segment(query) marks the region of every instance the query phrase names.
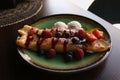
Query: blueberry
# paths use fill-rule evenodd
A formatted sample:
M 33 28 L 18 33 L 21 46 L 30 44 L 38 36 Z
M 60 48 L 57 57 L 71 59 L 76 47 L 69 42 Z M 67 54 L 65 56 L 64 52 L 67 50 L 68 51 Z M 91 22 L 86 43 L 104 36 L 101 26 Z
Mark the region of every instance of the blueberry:
M 67 52 L 64 54 L 64 58 L 65 62 L 69 62 L 73 60 L 74 58 L 74 56 L 72 52 Z
M 63 35 L 62 34 L 61 32 L 57 32 L 55 36 L 58 38 L 59 38 Z
M 73 45 L 74 44 L 78 44 L 80 41 L 78 37 L 73 37 L 72 40 Z
M 39 38 L 43 37 L 39 34 L 37 34 L 37 37 Z
M 42 56 L 46 54 L 44 50 L 40 50 L 39 49 L 38 54 Z
M 66 38 L 69 38 L 71 34 L 68 32 L 66 32 L 65 35 Z

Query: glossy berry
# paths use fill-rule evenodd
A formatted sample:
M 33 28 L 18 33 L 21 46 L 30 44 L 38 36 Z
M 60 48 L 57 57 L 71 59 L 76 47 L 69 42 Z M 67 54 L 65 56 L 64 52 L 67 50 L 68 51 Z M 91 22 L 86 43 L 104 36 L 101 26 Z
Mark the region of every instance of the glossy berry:
M 42 33 L 42 37 L 44 38 L 48 38 L 52 37 L 52 33 L 50 31 L 44 30 Z
M 35 33 L 34 29 L 31 29 L 28 33 L 29 36 L 32 36 L 34 33 L 35 35 Z
M 78 48 L 75 53 L 76 60 L 77 58 L 78 60 L 83 58 L 84 57 L 84 53 L 83 49 Z
M 59 38 L 63 35 L 62 34 L 61 32 L 57 32 L 55 36 L 58 38 Z
M 69 62 L 73 60 L 74 58 L 74 56 L 72 52 L 67 52 L 64 54 L 64 58 L 65 62 Z
M 72 40 L 73 45 L 74 44 L 78 44 L 79 42 L 79 38 L 77 37 L 73 37 Z
M 76 36 L 81 39 L 86 38 L 86 34 L 84 30 L 80 29 L 76 34 L 75 32 L 75 36 Z
M 70 37 L 70 33 L 68 32 L 66 32 L 65 35 L 66 38 L 69 38 Z
M 56 54 L 56 53 L 55 49 L 50 49 L 47 54 L 47 57 L 50 58 L 54 57 Z
M 38 54 L 42 56 L 46 54 L 44 50 L 40 50 L 39 49 Z

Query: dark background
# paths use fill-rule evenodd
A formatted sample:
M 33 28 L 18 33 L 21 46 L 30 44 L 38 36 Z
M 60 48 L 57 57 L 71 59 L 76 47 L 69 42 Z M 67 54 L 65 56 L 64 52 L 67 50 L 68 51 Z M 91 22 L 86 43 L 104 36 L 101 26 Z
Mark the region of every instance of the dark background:
M 113 24 L 116 23 L 120 23 L 120 0 L 95 0 L 93 4 L 90 6 L 88 10 L 92 12 L 102 18 Z

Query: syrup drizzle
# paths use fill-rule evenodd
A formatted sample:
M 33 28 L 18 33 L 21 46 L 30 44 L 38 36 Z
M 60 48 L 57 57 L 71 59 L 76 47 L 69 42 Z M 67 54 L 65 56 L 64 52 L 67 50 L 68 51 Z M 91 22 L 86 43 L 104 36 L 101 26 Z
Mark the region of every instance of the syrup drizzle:
M 66 30 L 64 30 L 62 36 L 64 36 L 66 32 Z
M 46 38 L 40 38 L 37 42 L 37 49 L 40 50 L 41 50 L 41 45 L 44 41 Z
M 56 38 L 52 38 L 51 42 L 52 44 L 51 48 L 55 49 L 55 47 L 59 39 L 60 38 L 54 39 Z
M 68 41 L 69 40 L 65 40 L 63 45 L 63 49 L 65 53 L 66 52 Z
M 33 28 L 31 28 L 28 33 L 27 39 L 25 43 L 25 46 L 28 47 L 30 43 L 33 39 L 33 35 L 38 33 L 38 30 L 35 32 Z M 55 47 L 57 44 L 59 40 L 59 38 L 52 38 L 51 43 L 51 48 L 55 49 Z M 37 42 L 36 46 L 37 44 L 37 49 L 40 50 L 41 49 L 41 45 L 44 41 L 44 40 L 48 38 L 41 38 L 40 39 L 39 38 Z M 67 45 L 69 41 L 67 38 L 65 41 L 64 39 L 63 48 L 64 53 L 67 49 Z M 62 36 L 64 36 L 66 32 L 66 30 L 64 30 L 62 34 Z M 59 32 L 59 29 L 57 27 L 56 32 Z M 69 30 L 69 33 L 72 34 L 72 32 L 73 31 Z M 54 30 L 49 31 L 52 32 Z
M 35 32 L 33 28 L 31 28 L 28 33 L 27 38 L 25 43 L 25 47 L 28 47 L 30 43 L 33 39 L 33 35 L 37 33 L 39 31 Z

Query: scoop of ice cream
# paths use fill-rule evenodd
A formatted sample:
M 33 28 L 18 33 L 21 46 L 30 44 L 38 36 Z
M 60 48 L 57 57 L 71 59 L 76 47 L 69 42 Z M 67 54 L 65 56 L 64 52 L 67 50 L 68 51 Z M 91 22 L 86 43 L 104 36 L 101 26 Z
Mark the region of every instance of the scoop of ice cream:
M 77 29 L 82 29 L 82 25 L 77 21 L 72 21 L 67 24 L 69 29 L 74 29 L 79 30 Z
M 59 21 L 54 24 L 54 28 L 60 28 L 67 29 L 68 27 L 64 22 L 60 21 Z

